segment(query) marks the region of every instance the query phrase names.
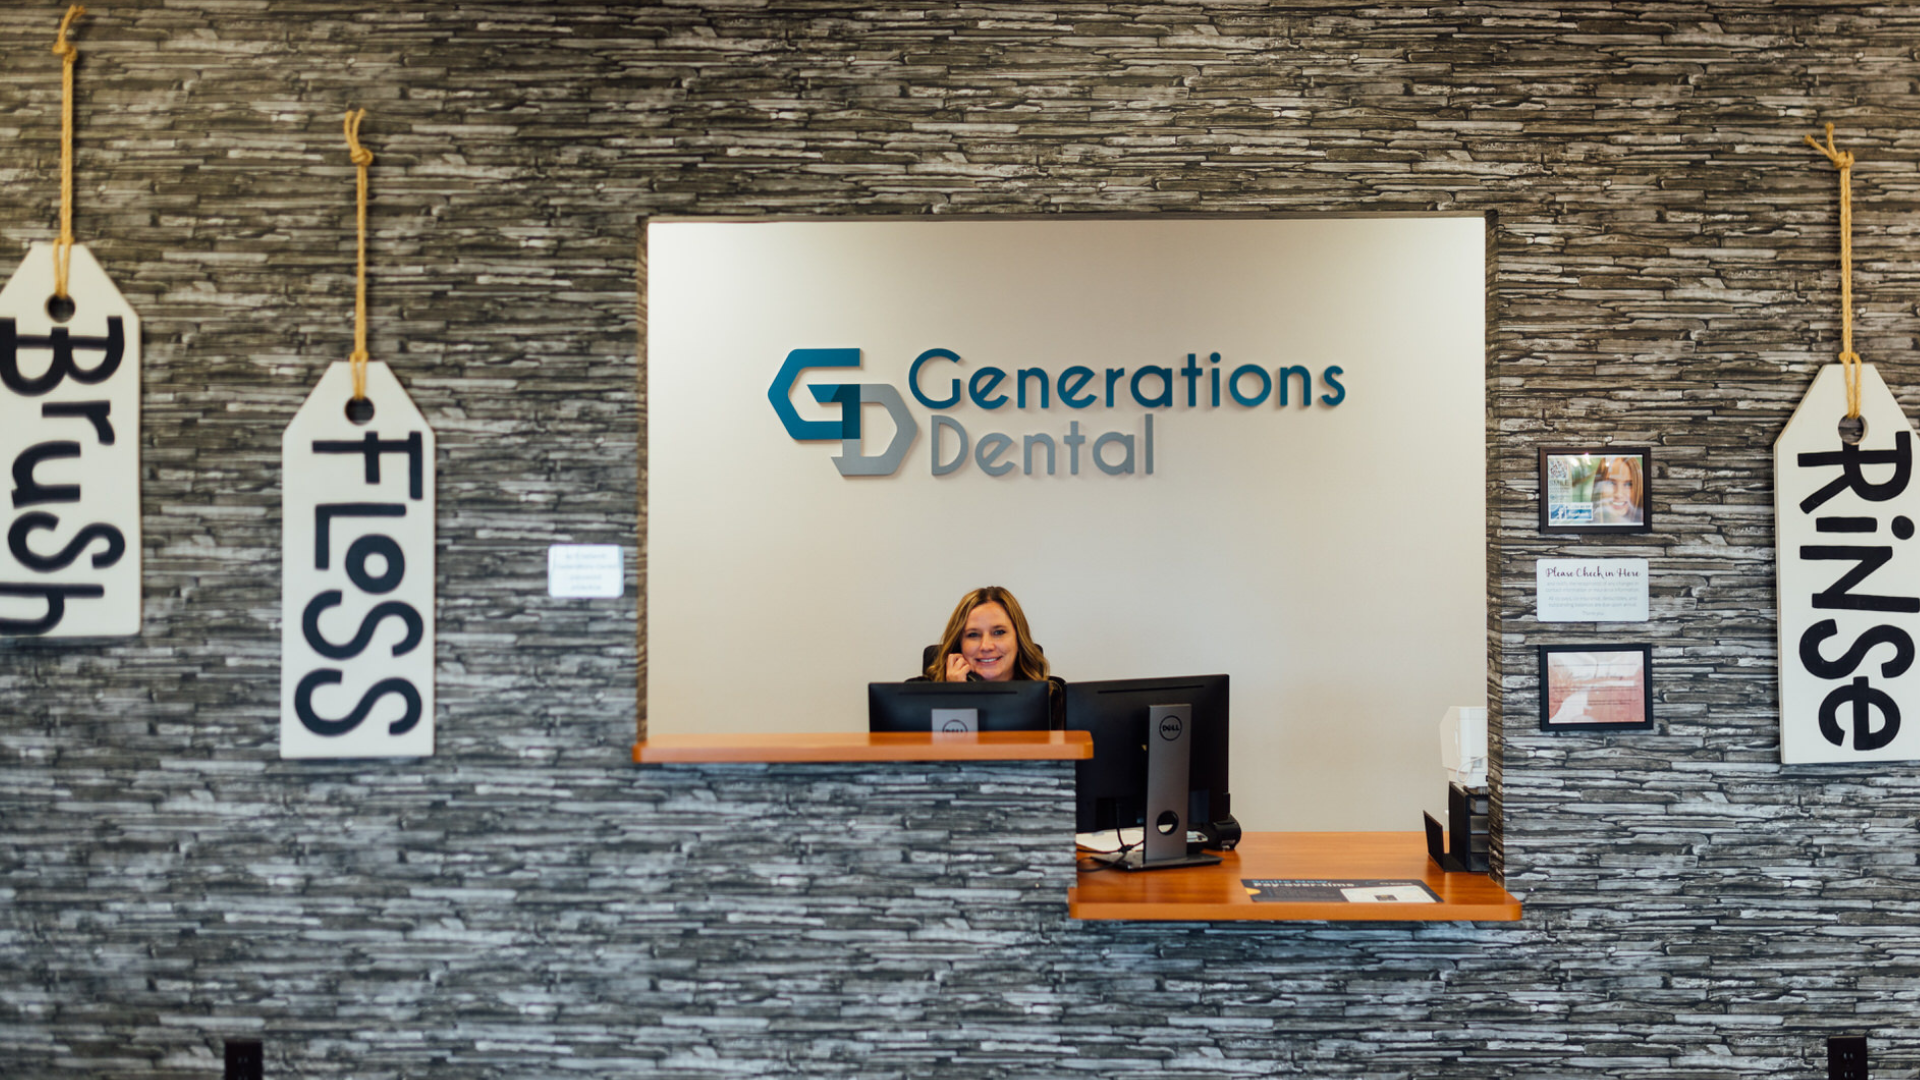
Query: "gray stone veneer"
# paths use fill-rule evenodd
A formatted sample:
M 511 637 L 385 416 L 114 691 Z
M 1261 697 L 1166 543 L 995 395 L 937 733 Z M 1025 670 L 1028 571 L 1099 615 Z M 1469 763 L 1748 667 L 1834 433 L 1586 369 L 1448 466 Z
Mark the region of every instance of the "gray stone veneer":
M 688 4 L 119 0 L 82 21 L 76 227 L 145 319 L 145 634 L 135 641 L 0 643 L 0 1077 L 211 1077 L 226 1036 L 264 1037 L 270 1075 L 337 1078 L 586 1076 L 1731 1077 L 1822 1075 L 1827 1034 L 1870 1033 L 1878 1076 L 1920 1073 L 1920 778 L 1915 769 L 1777 765 L 1769 446 L 1817 367 L 1837 349 L 1834 174 L 1799 138 L 1830 119 L 1857 153 L 1858 347 L 1913 409 L 1920 6 L 1842 2 L 1264 3 Z M 1503 871 L 1528 910 L 1520 925 L 1080 925 L 1064 919 L 1070 772 L 1064 765 L 636 768 L 627 762 L 646 650 L 636 603 L 547 600 L 543 549 L 554 541 L 635 543 L 643 528 L 637 228 L 650 215 L 1436 211 L 1495 212 L 1489 297 L 1490 617 Z M 349 104 L 371 109 L 374 355 L 391 362 L 440 436 L 439 755 L 423 762 L 286 763 L 276 758 L 279 434 L 323 366 L 351 348 L 352 184 L 338 123 Z M 50 40 L 63 5 L 25 0 L 0 8 L 0 235 L 13 253 L 56 227 L 59 80 Z M 1646 636 L 1655 642 L 1658 731 L 1617 737 L 1539 735 L 1532 645 Z M 1536 534 L 1535 447 L 1601 441 L 1653 444 L 1658 532 L 1575 542 Z M 1650 558 L 1655 622 L 1626 628 L 1532 625 L 1534 559 L 1572 553 Z

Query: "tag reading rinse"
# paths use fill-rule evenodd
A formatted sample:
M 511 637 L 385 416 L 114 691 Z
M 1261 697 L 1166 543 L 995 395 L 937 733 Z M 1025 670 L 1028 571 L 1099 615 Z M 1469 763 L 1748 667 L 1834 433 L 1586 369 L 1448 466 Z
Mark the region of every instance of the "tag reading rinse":
M 365 394 L 373 407 L 372 420 L 357 425 L 345 411 L 352 396 L 352 364 L 333 362 L 289 426 L 283 438 L 283 650 L 280 740 L 282 758 L 430 756 L 434 748 L 435 602 L 435 489 L 433 433 L 385 363 L 369 362 Z
M 1774 445 L 1779 623 L 1781 760 L 1786 763 L 1910 760 L 1920 758 L 1920 672 L 1915 671 L 1915 634 L 1920 632 L 1920 542 L 1914 538 L 1920 520 L 1920 485 L 1913 484 L 1914 440 L 1910 422 L 1872 365 L 1861 365 L 1860 412 L 1866 431 L 1856 446 L 1843 442 L 1837 428 L 1848 407 L 1842 364 L 1824 366 Z
M 85 246 L 70 248 L 69 309 L 56 311 L 54 244 L 36 243 L 0 293 L 0 463 L 9 470 L 9 498 L 5 505 L 5 545 L 0 551 L 0 636 L 137 636 L 141 627 L 140 439 L 140 320 Z

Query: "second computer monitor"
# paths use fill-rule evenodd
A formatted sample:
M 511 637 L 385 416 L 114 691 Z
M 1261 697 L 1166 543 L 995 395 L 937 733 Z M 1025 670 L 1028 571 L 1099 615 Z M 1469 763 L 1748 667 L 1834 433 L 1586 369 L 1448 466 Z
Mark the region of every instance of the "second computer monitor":
M 1143 826 L 1146 807 L 1148 715 L 1153 705 L 1189 705 L 1192 729 L 1189 763 L 1189 816 L 1190 828 L 1231 817 L 1228 774 L 1229 752 L 1229 676 L 1215 675 L 1067 683 L 1064 714 L 1067 729 L 1090 732 L 1095 756 L 1076 765 L 1076 832 Z

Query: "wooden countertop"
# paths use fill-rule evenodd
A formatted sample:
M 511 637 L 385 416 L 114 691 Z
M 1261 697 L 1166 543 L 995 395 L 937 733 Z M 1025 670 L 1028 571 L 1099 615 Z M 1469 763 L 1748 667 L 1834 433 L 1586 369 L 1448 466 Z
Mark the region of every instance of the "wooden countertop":
M 1249 833 L 1217 866 L 1134 872 L 1104 870 L 1082 873 L 1068 893 L 1069 917 L 1085 920 L 1188 921 L 1260 920 L 1401 921 L 1516 921 L 1522 917 L 1521 903 L 1484 875 L 1444 872 L 1427 857 L 1424 832 L 1330 832 L 1326 833 Z M 1421 880 L 1441 899 L 1436 903 L 1255 902 L 1241 884 L 1242 879 Z
M 1091 736 L 1083 731 L 968 733 L 964 734 L 901 733 L 697 734 L 659 735 L 636 743 L 632 754 L 635 763 L 747 763 L 1080 760 L 1092 758 Z

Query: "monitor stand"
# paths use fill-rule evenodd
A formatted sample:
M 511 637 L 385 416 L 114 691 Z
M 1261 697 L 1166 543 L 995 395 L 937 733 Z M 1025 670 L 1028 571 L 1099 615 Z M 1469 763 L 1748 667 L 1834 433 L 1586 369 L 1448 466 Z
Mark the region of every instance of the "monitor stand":
M 1147 734 L 1148 758 L 1146 811 L 1142 846 L 1109 864 L 1118 869 L 1143 870 L 1212 865 L 1222 862 L 1217 855 L 1189 854 L 1187 842 L 1190 789 L 1191 710 L 1189 705 L 1150 706 Z

